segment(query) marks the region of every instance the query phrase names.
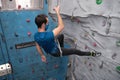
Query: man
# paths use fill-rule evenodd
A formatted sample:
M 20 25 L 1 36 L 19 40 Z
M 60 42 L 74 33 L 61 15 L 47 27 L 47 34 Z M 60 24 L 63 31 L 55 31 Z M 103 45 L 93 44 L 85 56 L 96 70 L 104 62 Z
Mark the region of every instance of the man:
M 58 26 L 52 31 L 46 31 L 46 29 L 48 22 L 48 18 L 47 16 L 43 14 L 39 15 L 35 18 L 35 22 L 38 28 L 38 32 L 35 33 L 34 38 L 36 42 L 36 47 L 41 57 L 41 60 L 44 62 L 46 62 L 46 58 L 44 54 L 43 53 L 42 49 L 44 49 L 45 52 L 53 56 L 58 57 L 61 55 L 62 52 L 62 56 L 65 56 L 75 54 L 81 56 L 96 56 L 96 54 L 100 54 L 102 53 L 90 52 L 83 52 L 79 50 L 73 49 L 68 49 L 64 48 L 64 44 L 63 39 L 64 41 L 64 36 L 62 35 L 60 35 L 60 33 L 64 28 L 64 24 L 60 15 L 59 9 L 61 8 L 58 6 L 54 8 L 55 13 L 56 12 L 58 19 Z M 55 38 L 59 39 L 55 41 Z

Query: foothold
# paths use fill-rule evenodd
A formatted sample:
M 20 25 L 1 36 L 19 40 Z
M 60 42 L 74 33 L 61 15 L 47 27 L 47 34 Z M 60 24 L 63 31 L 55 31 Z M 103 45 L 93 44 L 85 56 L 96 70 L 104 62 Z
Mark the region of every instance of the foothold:
M 120 66 L 117 66 L 116 69 L 120 74 Z
M 32 66 L 32 72 L 34 75 L 35 70 Z
M 26 19 L 26 23 L 27 21 L 29 24 L 30 20 L 31 19 Z
M 30 32 L 26 33 L 29 35 L 27 36 L 31 36 L 32 33 Z
M 92 32 L 92 36 L 95 36 L 94 32 L 93 34 Z
M 17 37 L 18 37 L 18 35 L 15 31 L 14 36 Z
M 92 64 L 90 62 L 89 64 L 90 68 Z
M 96 4 L 98 4 L 98 5 L 102 3 L 102 0 L 96 0 Z
M 91 67 L 90 71 L 93 71 Z
M 18 5 L 18 9 L 21 9 L 21 5 Z
M 59 67 L 60 66 L 56 64 L 55 66 L 54 64 L 54 67 L 55 69 Z
M 116 46 L 120 47 L 120 40 L 118 41 L 116 41 Z
M 117 55 L 115 52 L 112 56 L 112 59 L 115 59 Z
M 105 19 L 103 22 L 103 25 L 101 26 L 105 27 L 106 23 Z
M 85 33 L 84 36 L 84 37 L 88 37 L 89 33 Z
M 93 41 L 93 46 L 96 47 L 98 45 L 94 42 Z
M 88 49 L 88 47 L 89 46 L 85 45 L 85 49 Z
M 25 6 L 28 7 L 28 5 Z
M 23 58 L 19 58 L 19 62 L 22 63 L 23 63 Z
M 101 70 L 103 67 L 104 61 L 101 61 L 101 63 L 99 67 Z
M 78 20 L 77 18 L 76 20 L 79 25 L 80 21 L 79 18 Z
M 10 49 L 12 50 L 13 48 L 11 45 Z
M 67 64 L 69 68 L 70 66 L 71 68 L 71 63 L 70 62 Z

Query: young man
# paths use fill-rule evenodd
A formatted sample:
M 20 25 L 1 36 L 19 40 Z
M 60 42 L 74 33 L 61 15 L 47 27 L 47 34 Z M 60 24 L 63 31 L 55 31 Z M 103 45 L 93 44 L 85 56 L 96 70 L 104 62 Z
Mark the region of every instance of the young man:
M 98 52 L 83 52 L 79 50 L 73 49 L 68 49 L 64 48 L 64 43 L 63 39 L 64 41 L 64 37 L 61 33 L 61 36 L 60 33 L 64 28 L 64 24 L 60 15 L 59 8 L 59 6 L 58 6 L 54 8 L 55 13 L 56 12 L 58 19 L 58 26 L 52 31 L 47 32 L 46 29 L 47 23 L 48 25 L 48 20 L 47 16 L 43 14 L 39 15 L 35 18 L 35 22 L 38 28 L 38 32 L 35 33 L 34 38 L 36 42 L 36 47 L 40 55 L 43 62 L 46 62 L 46 58 L 43 53 L 42 49 L 44 49 L 45 52 L 48 53 L 53 56 L 58 57 L 61 55 L 62 52 L 62 56 L 65 56 L 75 54 L 81 56 L 96 56 L 98 54 L 102 54 Z M 57 37 L 58 41 L 56 42 L 55 40 Z M 60 46 L 59 44 L 60 42 Z

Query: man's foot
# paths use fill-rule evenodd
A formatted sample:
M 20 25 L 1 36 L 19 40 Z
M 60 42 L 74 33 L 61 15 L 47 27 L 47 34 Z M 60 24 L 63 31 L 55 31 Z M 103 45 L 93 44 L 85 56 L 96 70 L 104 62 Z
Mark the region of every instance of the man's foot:
M 101 52 L 93 51 L 91 52 L 91 56 L 96 57 L 101 56 Z

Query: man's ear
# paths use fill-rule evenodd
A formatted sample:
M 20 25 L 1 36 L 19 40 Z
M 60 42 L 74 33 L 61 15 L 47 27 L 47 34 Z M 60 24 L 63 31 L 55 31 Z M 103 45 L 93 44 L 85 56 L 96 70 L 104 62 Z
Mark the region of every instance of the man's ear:
M 44 24 L 43 22 L 42 27 L 45 27 L 45 23 Z

